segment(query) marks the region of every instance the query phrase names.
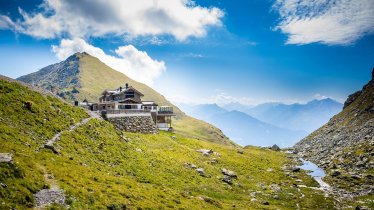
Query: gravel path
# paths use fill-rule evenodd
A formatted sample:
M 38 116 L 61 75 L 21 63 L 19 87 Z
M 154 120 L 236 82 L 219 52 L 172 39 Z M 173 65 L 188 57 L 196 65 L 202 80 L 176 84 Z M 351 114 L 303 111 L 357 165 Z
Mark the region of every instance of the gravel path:
M 102 118 L 97 112 L 87 111 L 90 117 L 84 119 L 76 124 L 71 126 L 67 131 L 71 132 L 72 131 L 73 131 L 80 126 L 86 124 L 89 120 L 94 119 L 102 119 Z M 61 135 L 63 131 L 62 131 L 56 134 L 44 144 L 42 148 L 46 148 L 50 149 L 55 153 L 59 153 L 53 145 L 55 142 L 59 140 Z

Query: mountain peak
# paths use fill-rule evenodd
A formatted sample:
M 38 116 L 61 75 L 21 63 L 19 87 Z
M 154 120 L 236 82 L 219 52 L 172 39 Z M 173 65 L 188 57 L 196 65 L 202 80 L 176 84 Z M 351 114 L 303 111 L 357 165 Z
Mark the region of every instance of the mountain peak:
M 69 61 L 82 58 L 86 56 L 91 56 L 91 55 L 84 51 L 82 52 L 77 52 L 69 56 L 66 60 L 67 61 Z

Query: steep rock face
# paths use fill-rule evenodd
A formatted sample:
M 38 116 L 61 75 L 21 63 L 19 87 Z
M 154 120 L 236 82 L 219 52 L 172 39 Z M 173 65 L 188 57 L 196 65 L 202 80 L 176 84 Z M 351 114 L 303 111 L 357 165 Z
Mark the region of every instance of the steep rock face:
M 172 106 L 177 116 L 174 118 L 172 126 L 176 132 L 189 137 L 198 138 L 207 141 L 230 145 L 235 145 L 219 129 L 203 121 L 190 117 L 185 114 L 176 106 L 171 103 L 162 95 L 150 87 L 146 85 L 131 79 L 124 74 L 113 69 L 108 66 L 95 57 L 84 52 L 82 53 L 76 53 L 72 55 L 64 61 L 56 64 L 50 65 L 36 72 L 18 78 L 18 80 L 43 88 L 52 92 L 69 101 L 76 100 L 82 100 L 87 99 L 93 102 L 97 101 L 104 89 L 114 89 L 126 83 L 130 84 L 145 95 L 143 100 L 148 100 L 155 101 L 158 105 Z
M 373 188 L 373 173 L 374 161 L 373 157 L 374 133 L 374 77 L 368 84 L 364 86 L 362 90 L 350 95 L 345 103 L 343 111 L 335 116 L 325 125 L 302 140 L 294 146 L 295 150 L 302 156 L 307 159 L 312 161 L 326 169 L 331 175 L 328 179 L 340 186 L 356 192 L 369 193 Z
M 18 80 L 28 83 L 32 85 L 36 85 L 41 87 L 54 93 L 66 99 L 74 100 L 75 96 L 78 92 L 77 88 L 78 90 L 81 86 L 78 75 L 80 74 L 79 65 L 80 58 L 88 54 L 84 53 L 81 54 L 74 54 L 64 61 L 45 67 L 38 71 L 24 76 L 19 77 Z

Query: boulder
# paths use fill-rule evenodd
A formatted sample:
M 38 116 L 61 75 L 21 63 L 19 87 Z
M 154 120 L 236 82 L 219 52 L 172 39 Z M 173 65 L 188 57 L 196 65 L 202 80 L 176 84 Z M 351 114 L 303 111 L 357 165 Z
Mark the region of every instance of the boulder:
M 59 154 L 59 152 L 57 148 L 56 148 L 51 144 L 46 144 L 45 143 L 44 148 L 49 149 L 54 153 L 57 154 Z
M 213 150 L 209 149 L 211 150 L 203 149 L 198 149 L 200 150 L 195 150 L 198 152 L 204 155 L 204 156 L 208 156 L 212 154 L 213 152 Z
M 221 173 L 222 171 L 222 175 L 223 174 L 230 177 L 231 178 L 237 178 L 237 176 L 235 172 L 233 171 L 227 170 L 229 169 L 222 168 Z
M 4 183 L 0 183 L 0 186 L 3 188 L 7 188 L 8 186 Z
M 205 176 L 205 172 L 203 168 L 199 168 L 195 170 L 201 175 L 199 176 Z
M 341 175 L 341 172 L 339 170 L 335 170 L 331 172 L 331 176 L 334 177 Z
M 12 154 L 8 153 L 0 153 L 0 163 L 8 163 L 12 164 L 13 162 Z
M 294 167 L 293 169 L 292 167 L 292 172 L 300 172 L 301 169 L 298 167 Z
M 230 176 L 226 175 L 224 175 L 222 181 L 226 182 L 226 183 L 231 185 L 232 183 L 232 178 Z
M 261 204 L 265 205 L 269 205 L 269 202 L 267 201 L 265 201 Z
M 209 162 L 213 164 L 218 163 L 218 160 L 215 158 L 211 158 L 213 159 Z

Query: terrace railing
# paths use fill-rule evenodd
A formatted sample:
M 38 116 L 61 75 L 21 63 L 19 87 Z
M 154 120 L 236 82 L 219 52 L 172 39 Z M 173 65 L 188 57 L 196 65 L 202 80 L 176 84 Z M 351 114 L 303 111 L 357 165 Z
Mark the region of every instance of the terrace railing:
M 123 109 L 117 109 L 115 110 L 104 110 L 103 109 L 102 114 L 129 114 L 129 115 L 136 114 L 141 114 L 150 113 L 150 111 L 148 110 L 139 110 Z
M 173 107 L 165 106 L 161 106 L 160 108 L 159 106 L 157 112 L 160 114 L 173 114 Z

